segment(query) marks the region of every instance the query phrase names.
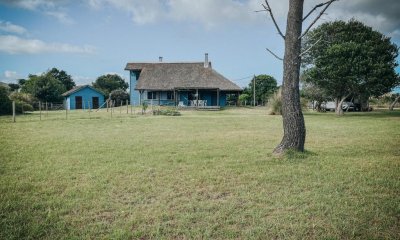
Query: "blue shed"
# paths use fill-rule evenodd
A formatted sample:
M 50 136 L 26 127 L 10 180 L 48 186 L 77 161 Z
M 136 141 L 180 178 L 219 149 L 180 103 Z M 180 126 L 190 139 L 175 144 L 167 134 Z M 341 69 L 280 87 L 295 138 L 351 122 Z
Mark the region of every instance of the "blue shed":
M 62 96 L 64 96 L 68 110 L 81 109 L 88 109 L 90 105 L 90 109 L 96 109 L 100 107 L 104 104 L 104 94 L 100 91 L 96 89 L 89 85 L 80 85 L 82 86 L 77 86 L 70 90 L 62 94 Z

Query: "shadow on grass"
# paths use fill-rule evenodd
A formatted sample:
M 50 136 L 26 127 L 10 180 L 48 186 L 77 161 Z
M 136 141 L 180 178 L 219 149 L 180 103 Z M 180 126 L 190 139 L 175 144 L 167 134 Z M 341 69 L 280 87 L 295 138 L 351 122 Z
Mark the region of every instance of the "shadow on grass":
M 369 112 L 344 112 L 344 115 L 340 116 L 338 116 L 333 112 L 327 112 L 323 113 L 319 112 L 304 112 L 304 115 L 313 116 L 323 116 L 323 115 L 335 117 L 344 118 L 362 117 L 375 118 L 381 118 L 400 117 L 400 111 L 398 110 L 391 111 L 382 109 L 378 109 L 380 110 L 376 110 Z
M 306 150 L 303 152 L 299 152 L 295 150 L 288 150 L 282 155 L 277 155 L 271 154 L 272 160 L 281 163 L 301 163 L 314 157 L 319 155 L 315 152 L 314 152 Z

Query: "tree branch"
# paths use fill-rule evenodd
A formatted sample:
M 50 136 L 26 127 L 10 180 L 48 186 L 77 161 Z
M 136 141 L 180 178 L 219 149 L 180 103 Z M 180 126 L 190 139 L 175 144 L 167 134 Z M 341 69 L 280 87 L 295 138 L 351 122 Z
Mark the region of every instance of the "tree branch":
M 279 60 L 283 61 L 283 58 L 282 58 L 278 56 L 269 49 L 267 47 L 266 50 L 270 53 L 276 58 Z
M 300 53 L 299 57 L 300 57 L 312 49 L 318 42 L 322 40 L 322 37 L 320 38 L 313 44 L 307 49 L 301 53 Z
M 317 5 L 304 17 L 302 21 L 304 22 L 316 9 L 325 5 L 329 3 L 331 1 L 328 1 L 324 3 L 321 3 Z
M 304 37 L 308 32 L 311 28 L 318 20 L 324 13 L 329 6 L 335 1 L 338 1 L 336 0 L 331 0 L 327 2 L 322 4 L 318 4 L 322 6 L 325 5 L 326 5 L 320 13 L 309 26 L 306 30 L 299 38 L 300 39 Z M 316 7 L 313 7 L 315 8 L 311 11 L 315 11 L 313 10 L 316 9 Z M 309 13 L 308 15 L 305 17 L 308 17 Z M 303 20 L 304 22 L 304 19 Z
M 269 12 L 269 13 L 276 28 L 280 36 L 284 39 L 285 39 L 285 37 L 279 27 L 275 19 L 269 4 L 268 1 L 269 0 L 265 0 L 266 5 L 262 4 L 263 8 L 264 6 L 265 11 Z

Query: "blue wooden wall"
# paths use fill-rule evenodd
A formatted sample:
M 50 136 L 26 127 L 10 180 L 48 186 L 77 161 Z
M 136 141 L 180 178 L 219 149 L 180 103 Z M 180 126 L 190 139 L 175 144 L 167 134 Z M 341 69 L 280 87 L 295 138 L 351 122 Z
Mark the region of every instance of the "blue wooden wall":
M 92 110 L 93 108 L 93 104 L 92 97 L 98 97 L 99 99 L 99 107 L 103 105 L 104 103 L 104 95 L 88 87 L 84 88 L 79 90 L 80 91 L 75 92 L 70 95 L 66 97 L 67 106 L 69 110 L 73 110 L 76 109 L 76 105 L 75 98 L 77 96 L 81 96 L 82 98 L 82 108 L 87 109 L 89 108 L 89 103 Z
M 130 71 L 130 83 L 129 87 L 130 93 L 130 104 L 135 106 L 140 105 L 140 103 L 139 92 L 136 90 L 135 89 L 140 73 L 139 71 Z

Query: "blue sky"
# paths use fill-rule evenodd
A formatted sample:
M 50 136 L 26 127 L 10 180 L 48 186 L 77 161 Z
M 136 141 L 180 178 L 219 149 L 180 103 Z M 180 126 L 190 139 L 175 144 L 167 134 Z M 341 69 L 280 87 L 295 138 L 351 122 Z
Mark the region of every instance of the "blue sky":
M 282 78 L 282 63 L 266 52 L 265 47 L 269 48 L 282 57 L 284 45 L 282 39 L 278 36 L 270 18 L 264 13 L 253 12 L 261 9 L 262 0 L 84 0 L 0 0 L 0 82 L 14 82 L 20 78 L 25 78 L 30 74 L 37 74 L 54 67 L 64 70 L 73 77 L 77 84 L 91 83 L 100 75 L 108 73 L 116 73 L 127 79 L 128 75 L 124 68 L 127 62 L 157 61 L 160 55 L 166 62 L 187 61 L 203 61 L 204 53 L 208 53 L 214 69 L 241 86 L 246 86 L 253 74 L 268 74 L 274 76 L 280 83 Z M 400 10 L 400 0 L 358 0 L 346 1 L 342 0 L 332 4 L 319 23 L 339 19 L 345 20 L 355 18 L 391 37 L 393 42 L 400 46 L 400 21 L 398 17 Z M 284 30 L 288 5 L 287 1 L 270 0 L 270 4 L 282 30 Z M 304 13 L 308 12 L 314 5 L 322 1 L 306 0 Z M 310 23 L 306 21 L 304 28 Z

